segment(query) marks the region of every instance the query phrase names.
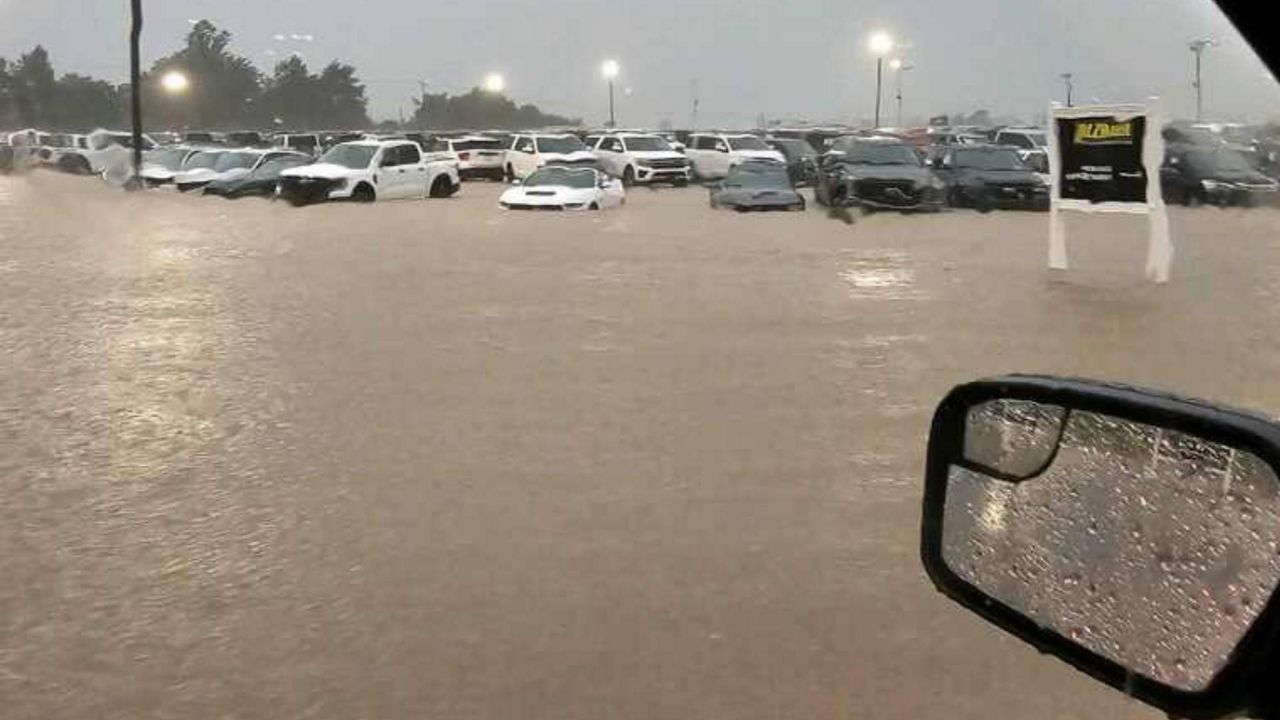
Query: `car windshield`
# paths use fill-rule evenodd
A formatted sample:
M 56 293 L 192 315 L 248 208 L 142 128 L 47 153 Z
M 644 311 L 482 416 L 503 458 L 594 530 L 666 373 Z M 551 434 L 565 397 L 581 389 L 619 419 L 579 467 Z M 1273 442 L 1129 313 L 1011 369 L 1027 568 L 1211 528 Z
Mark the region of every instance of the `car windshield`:
M 1187 160 L 1195 167 L 1203 172 L 1255 172 L 1254 168 L 1242 154 L 1230 148 L 1222 147 L 1214 148 L 1199 148 L 1188 150 L 1186 154 Z
M 738 166 L 731 170 L 723 185 L 729 188 L 766 188 L 775 189 L 792 187 L 785 169 L 748 164 Z
M 580 139 L 575 136 L 541 136 L 536 138 L 537 150 L 540 153 L 560 153 L 564 154 L 587 150 L 585 145 Z
M 627 150 L 631 152 L 654 151 L 669 151 L 672 149 L 670 143 L 664 138 L 657 136 L 631 136 L 624 139 Z
M 953 165 L 958 168 L 966 168 L 984 170 L 1026 170 L 1027 166 L 1015 151 L 1000 149 L 978 150 L 956 150 Z
M 524 182 L 524 187 L 557 186 L 581 189 L 594 187 L 596 180 L 596 174 L 593 170 L 585 168 L 568 168 L 552 166 L 540 169 L 531 174 Z
M 189 150 L 178 148 L 180 149 L 172 149 L 153 151 L 149 156 L 147 162 L 153 165 L 173 171 L 181 169 L 183 161 L 189 154 Z
M 183 167 L 184 170 L 205 169 L 213 169 L 221 157 L 225 153 L 221 151 L 203 151 L 195 154 L 188 159 Z
M 921 162 L 918 154 L 913 148 L 905 144 L 884 142 L 851 141 L 842 143 L 837 149 L 844 151 L 844 161 L 856 164 L 879 165 L 910 165 L 919 166 Z
M 226 152 L 219 157 L 214 166 L 214 170 L 221 172 L 237 169 L 244 169 L 251 168 L 253 165 L 261 156 L 256 153 L 242 152 Z
M 729 144 L 730 150 L 771 150 L 770 146 L 761 138 L 754 136 L 734 136 L 727 138 Z
M 1231 21 L 1272 6 L 1238 0 L 1228 15 L 1212 0 L 880 0 L 538 0 L 0 0 L 0 132 L 14 146 L 0 149 L 0 720 L 197 720 L 524 719 L 1096 720 L 1206 716 L 1243 677 L 1224 676 L 1194 713 L 1139 708 L 1152 679 L 1138 670 L 1116 691 L 939 596 L 919 560 L 929 434 L 939 400 L 957 383 L 1014 372 L 1086 377 L 1234 404 L 1280 419 L 1280 149 L 1280 80 L 1258 53 L 1276 32 L 1275 20 Z M 1202 666 L 1230 627 L 1280 605 L 1255 579 L 1280 558 L 1280 538 L 1248 530 L 1280 513 L 1280 493 L 1252 493 L 1228 465 L 1210 479 L 1171 474 L 1179 500 L 1211 508 L 1199 525 L 1141 502 L 1143 483 L 1186 449 L 1163 437 L 1133 466 L 1087 456 L 1080 483 L 1057 489 L 1011 472 L 965 497 L 985 555 L 1067 639 L 1129 649 L 1176 676 Z M 1061 507 L 1078 533 L 1038 537 L 1025 512 Z M 180 144 L 133 162 L 134 100 L 142 132 Z M 993 443 L 1015 456 L 1028 428 L 1012 428 Z M 83 134 L 84 151 L 30 147 Z M 1245 507 L 1250 527 L 1224 529 L 1224 517 Z M 1196 633 L 1184 621 L 1209 611 L 1215 620 Z M 304 159 L 263 160 L 308 145 Z M 1163 633 L 1182 643 L 1140 645 Z M 1245 546 L 1266 545 L 1263 566 Z
M 337 165 L 351 169 L 363 169 L 368 167 L 377 150 L 377 146 L 360 144 L 341 144 L 335 146 L 321 156 L 318 162 Z

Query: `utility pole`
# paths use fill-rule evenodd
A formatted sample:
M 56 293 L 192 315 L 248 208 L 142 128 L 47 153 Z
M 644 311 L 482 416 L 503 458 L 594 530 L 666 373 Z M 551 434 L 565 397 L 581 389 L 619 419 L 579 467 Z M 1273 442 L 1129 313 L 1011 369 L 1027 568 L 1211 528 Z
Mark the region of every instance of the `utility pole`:
M 1064 81 L 1066 90 L 1066 103 L 1067 107 L 1072 107 L 1072 98 L 1073 86 L 1072 81 L 1073 77 L 1072 73 L 1062 73 L 1060 77 Z
M 914 69 L 914 65 L 896 58 L 890 61 L 890 67 L 895 71 L 896 81 L 897 127 L 901 128 L 903 125 L 903 120 L 902 111 L 903 107 L 902 90 L 902 73 Z
M 1202 91 L 1201 68 L 1201 57 L 1204 50 L 1216 44 L 1212 39 L 1198 39 L 1189 43 L 1189 48 L 1195 57 L 1194 66 L 1194 73 L 1193 87 L 1195 91 L 1196 99 L 1196 118 L 1197 122 L 1202 121 L 1203 117 Z
M 882 81 L 883 55 L 877 58 L 877 74 L 875 106 L 874 127 L 879 129 L 880 125 L 880 111 L 881 103 Z
M 695 77 L 693 81 L 693 90 L 692 113 L 691 129 L 697 129 L 698 125 L 699 97 L 699 90 L 698 81 Z
M 143 23 L 142 0 L 132 0 L 131 6 L 132 13 L 130 39 L 131 113 L 132 127 L 132 157 L 133 173 L 126 187 L 139 190 L 143 185 L 141 177 L 142 153 L 142 133 L 140 46 L 140 39 Z

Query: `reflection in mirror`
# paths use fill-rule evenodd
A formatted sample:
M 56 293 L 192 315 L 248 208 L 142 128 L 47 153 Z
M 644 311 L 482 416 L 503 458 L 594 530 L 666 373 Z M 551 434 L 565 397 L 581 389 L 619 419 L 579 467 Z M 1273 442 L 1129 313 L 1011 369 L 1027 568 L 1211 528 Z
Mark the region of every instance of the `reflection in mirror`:
M 989 596 L 1063 636 L 1146 677 L 1182 690 L 1202 690 L 1222 667 L 1280 580 L 1280 486 L 1272 468 L 1248 451 L 1212 443 L 1187 434 L 1089 412 L 999 400 L 972 408 L 966 425 L 965 466 L 950 466 L 943 521 L 943 560 L 952 571 Z M 992 468 L 1024 470 L 1045 458 L 1048 466 L 1033 478 L 1014 483 L 977 469 L 975 457 Z M 1063 424 L 1060 441 L 1051 442 L 1055 423 Z
M 966 418 L 964 457 L 966 461 L 980 466 L 990 474 L 1008 476 L 1011 480 L 1031 477 L 1042 471 L 1049 463 L 1058 446 L 1065 411 L 1062 407 L 1025 400 L 1001 399 L 987 402 L 970 408 Z

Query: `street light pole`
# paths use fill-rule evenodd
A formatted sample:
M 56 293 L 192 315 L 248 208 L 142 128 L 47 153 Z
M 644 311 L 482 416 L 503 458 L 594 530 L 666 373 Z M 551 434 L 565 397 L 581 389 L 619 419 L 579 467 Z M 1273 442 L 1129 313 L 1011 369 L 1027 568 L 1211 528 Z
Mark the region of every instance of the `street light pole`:
M 902 97 L 902 73 L 913 69 L 914 65 L 902 61 L 901 59 L 896 58 L 890 61 L 890 68 L 895 71 L 896 89 L 897 118 L 896 125 L 899 128 L 903 126 L 902 111 L 903 104 Z
M 609 97 L 609 124 L 610 128 L 616 128 L 614 97 L 614 82 L 612 78 L 608 79 Z
M 1072 73 L 1064 73 L 1060 76 L 1063 80 L 1066 88 L 1066 103 L 1067 107 L 1072 107 L 1072 96 L 1073 86 L 1072 81 L 1073 77 Z
M 882 79 L 883 57 L 877 57 L 877 72 L 874 128 L 880 128 L 880 115 Z
M 131 0 L 132 18 L 130 41 L 131 114 L 132 126 L 132 154 L 133 176 L 127 185 L 136 188 L 142 187 L 141 177 L 142 151 L 141 73 L 140 66 L 140 37 L 143 25 L 142 0 Z
M 616 123 L 614 109 L 614 80 L 619 73 L 620 68 L 617 62 L 613 60 L 606 60 L 601 67 L 601 72 L 608 82 L 609 104 L 609 128 L 616 128 Z
M 1194 55 L 1195 59 L 1195 73 L 1193 82 L 1193 86 L 1196 96 L 1196 119 L 1198 123 L 1203 120 L 1202 90 L 1201 69 L 1201 57 L 1204 50 L 1216 43 L 1210 39 L 1199 39 L 1189 43 L 1189 48 Z

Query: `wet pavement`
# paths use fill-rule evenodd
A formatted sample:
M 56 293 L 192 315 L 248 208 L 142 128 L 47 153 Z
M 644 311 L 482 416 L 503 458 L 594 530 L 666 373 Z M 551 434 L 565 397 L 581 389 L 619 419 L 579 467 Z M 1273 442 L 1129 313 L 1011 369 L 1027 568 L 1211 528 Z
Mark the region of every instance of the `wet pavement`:
M 710 211 L 704 190 L 635 190 L 621 210 L 581 215 L 501 213 L 495 184 L 468 184 L 456 199 L 292 208 L 279 203 L 117 192 L 89 179 L 40 174 L 0 179 L 0 712 L 5 718 L 824 718 L 1155 717 L 1150 711 L 1009 639 L 937 596 L 922 573 L 916 547 L 924 445 L 932 406 L 953 383 L 1005 371 L 1049 372 L 1138 382 L 1280 413 L 1280 210 L 1171 209 L 1175 266 L 1167 287 L 1144 281 L 1145 219 L 1071 216 L 1068 225 L 1074 269 L 1055 276 L 1044 268 L 1047 216 L 1027 213 L 872 214 L 849 227 L 820 213 L 747 215 Z

